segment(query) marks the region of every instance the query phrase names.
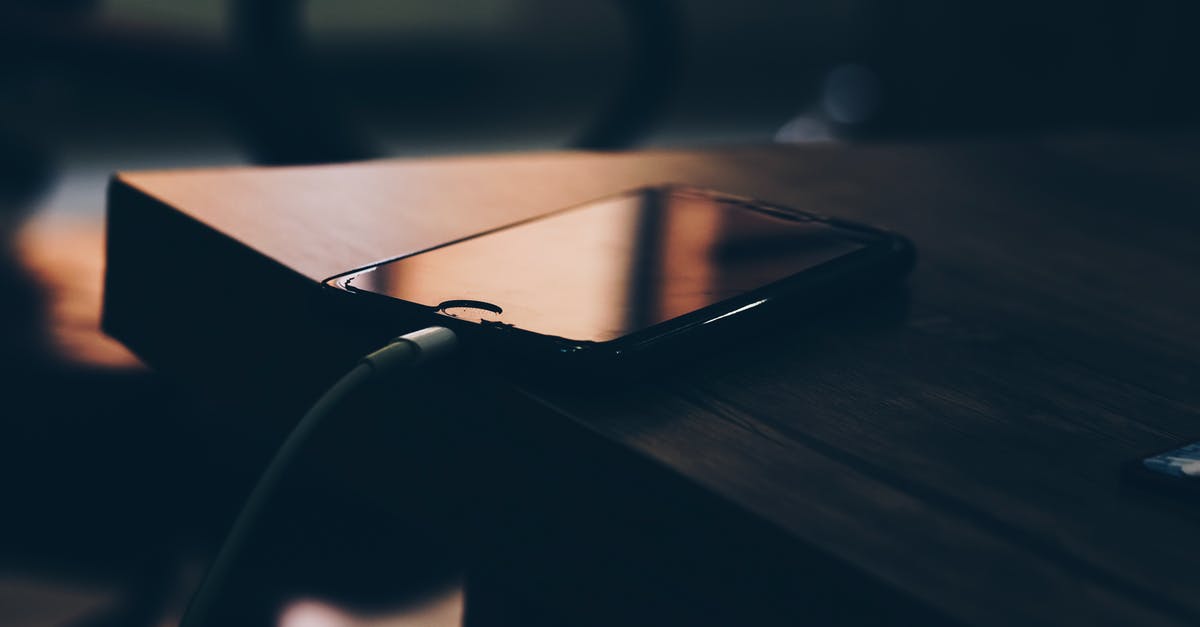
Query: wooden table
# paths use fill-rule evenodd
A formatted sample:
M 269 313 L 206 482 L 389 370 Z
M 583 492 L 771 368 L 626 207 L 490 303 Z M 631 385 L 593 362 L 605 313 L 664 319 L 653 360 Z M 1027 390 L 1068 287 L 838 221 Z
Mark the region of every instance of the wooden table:
M 502 381 L 467 465 L 487 465 L 473 494 L 483 553 L 476 618 L 502 611 L 510 594 L 570 622 L 738 620 L 741 624 L 816 622 L 1024 624 L 1195 624 L 1200 622 L 1200 511 L 1196 504 L 1126 486 L 1118 475 L 1121 462 L 1200 436 L 1200 288 L 1200 135 L 1160 135 L 909 145 L 766 147 L 623 154 L 566 153 L 380 162 L 320 167 L 125 173 L 110 190 L 106 328 L 148 363 L 243 405 L 296 411 L 359 350 L 384 336 L 324 307 L 319 281 L 343 271 L 619 190 L 659 181 L 695 184 L 894 228 L 914 240 L 921 256 L 905 302 L 880 302 L 766 331 L 749 344 L 635 383 L 578 389 L 492 373 L 460 376 Z

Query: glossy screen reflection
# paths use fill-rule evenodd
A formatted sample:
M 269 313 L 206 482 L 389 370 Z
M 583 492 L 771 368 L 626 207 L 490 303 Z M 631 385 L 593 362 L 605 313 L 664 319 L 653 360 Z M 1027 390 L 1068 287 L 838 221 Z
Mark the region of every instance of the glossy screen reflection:
M 500 313 L 482 311 L 474 318 L 470 309 L 447 306 L 443 313 L 477 321 L 501 322 L 540 334 L 593 342 L 609 341 L 735 297 L 865 247 L 849 233 L 819 221 L 768 213 L 695 190 L 665 188 L 644 190 L 602 200 L 536 220 L 387 263 L 348 280 L 348 289 L 369 291 L 436 308 L 449 301 L 478 301 L 495 305 Z

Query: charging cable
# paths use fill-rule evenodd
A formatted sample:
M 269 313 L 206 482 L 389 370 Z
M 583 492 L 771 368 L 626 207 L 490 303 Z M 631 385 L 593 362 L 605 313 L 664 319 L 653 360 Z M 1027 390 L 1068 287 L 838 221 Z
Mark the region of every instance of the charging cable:
M 444 357 L 453 352 L 457 344 L 457 336 L 449 329 L 442 327 L 429 327 L 394 339 L 387 345 L 369 354 L 323 394 L 291 431 L 255 486 L 189 606 L 181 622 L 181 627 L 204 627 L 217 600 L 222 596 L 230 574 L 234 571 L 257 522 L 288 468 L 320 424 L 353 392 L 372 379 L 411 369 L 421 364 Z

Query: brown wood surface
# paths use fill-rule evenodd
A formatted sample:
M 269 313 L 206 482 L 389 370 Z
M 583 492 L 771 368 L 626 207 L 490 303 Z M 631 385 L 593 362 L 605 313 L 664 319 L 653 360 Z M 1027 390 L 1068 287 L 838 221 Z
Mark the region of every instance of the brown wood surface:
M 110 228 L 124 234 L 110 242 L 110 260 L 123 247 L 146 245 L 145 263 L 172 263 L 172 246 L 147 244 L 161 233 L 195 223 L 212 240 L 180 254 L 205 254 L 239 242 L 272 262 L 255 278 L 277 276 L 300 292 L 337 273 L 619 190 L 653 182 L 690 183 L 894 228 L 916 242 L 920 257 L 904 315 L 833 315 L 764 333 L 736 349 L 604 393 L 523 382 L 520 391 L 582 431 L 640 457 L 845 565 L 954 620 L 977 624 L 1200 624 L 1200 517 L 1195 503 L 1153 495 L 1122 484 L 1117 469 L 1126 460 L 1200 436 L 1200 293 L 1194 278 L 1200 266 L 1200 136 L 1142 136 L 911 145 L 777 147 L 627 154 L 553 154 L 383 162 L 300 168 L 123 173 L 110 200 Z M 107 315 L 109 328 L 153 365 L 170 368 L 172 347 L 140 326 L 171 312 L 160 307 L 138 320 L 138 307 L 152 297 L 119 289 Z M 204 337 L 216 338 L 236 320 L 258 332 L 285 313 L 228 306 Z M 236 375 L 180 366 L 178 372 L 216 387 Z M 204 282 L 201 269 L 179 279 Z M 239 264 L 210 265 L 218 275 Z

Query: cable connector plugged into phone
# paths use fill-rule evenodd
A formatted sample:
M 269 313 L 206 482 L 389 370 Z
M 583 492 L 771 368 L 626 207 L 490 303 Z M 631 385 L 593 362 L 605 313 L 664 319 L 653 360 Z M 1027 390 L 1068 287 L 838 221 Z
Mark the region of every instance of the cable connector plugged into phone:
M 423 364 L 444 358 L 454 352 L 458 343 L 457 336 L 449 328 L 434 326 L 397 337 L 383 347 L 363 357 L 358 364 L 325 392 L 291 431 L 254 488 L 190 604 L 180 627 L 202 627 L 210 624 L 209 617 L 218 600 L 222 597 L 230 575 L 236 570 L 246 545 L 262 513 L 285 473 L 320 424 L 353 392 L 374 378 L 410 370 Z
M 457 347 L 457 336 L 449 328 L 434 326 L 397 337 L 387 345 L 365 356 L 361 361 L 373 368 L 376 373 L 386 372 L 400 368 L 416 366 L 423 362 L 442 357 L 452 353 Z

